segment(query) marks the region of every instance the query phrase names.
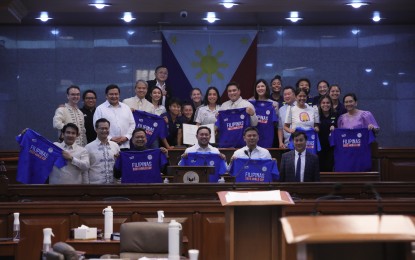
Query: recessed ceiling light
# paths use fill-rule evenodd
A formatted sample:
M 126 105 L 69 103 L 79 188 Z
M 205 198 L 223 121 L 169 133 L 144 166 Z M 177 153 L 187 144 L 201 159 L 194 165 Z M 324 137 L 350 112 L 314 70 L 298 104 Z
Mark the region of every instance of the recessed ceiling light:
M 54 18 L 50 18 L 48 15 L 48 12 L 41 12 L 40 16 L 37 18 L 35 19 L 41 20 L 43 22 L 47 22 L 49 20 Z
M 53 29 L 52 31 L 51 29 L 51 34 L 55 35 L 59 35 L 60 31 L 57 29 Z
M 220 2 L 219 4 L 224 6 L 225 8 L 229 8 L 227 9 L 234 7 L 232 6 L 236 6 L 240 4 L 239 3 L 228 1 L 224 1 L 226 2 Z
M 294 11 L 290 12 L 290 17 L 284 19 L 288 20 L 292 21 L 290 22 L 296 23 L 296 22 L 301 20 L 304 18 L 299 17 L 299 13 L 297 11 Z
M 356 9 L 360 8 L 360 7 L 369 5 L 369 3 L 365 2 L 355 1 L 353 2 L 345 4 L 349 6 L 350 6 Z
M 201 19 L 204 20 L 205 20 L 209 22 L 209 23 L 213 23 L 218 20 L 219 20 L 221 19 L 217 18 L 215 12 L 208 12 L 206 17 Z
M 124 15 L 121 19 L 128 23 L 131 22 L 131 21 L 137 19 L 133 17 L 131 12 L 124 12 Z
M 376 11 L 374 11 L 373 14 L 372 20 L 375 22 L 379 22 L 382 18 L 380 16 L 380 12 Z
M 87 5 L 92 6 L 93 6 L 97 8 L 98 9 L 102 9 L 106 7 L 111 6 L 111 4 L 103 3 L 90 3 Z

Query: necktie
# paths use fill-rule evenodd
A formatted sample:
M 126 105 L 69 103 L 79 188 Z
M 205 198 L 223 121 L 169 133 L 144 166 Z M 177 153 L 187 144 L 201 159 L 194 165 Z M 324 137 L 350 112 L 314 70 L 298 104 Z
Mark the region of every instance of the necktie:
M 297 168 L 296 166 L 295 181 L 297 182 L 301 182 L 301 153 L 298 153 Z
M 138 108 L 139 110 L 143 110 L 143 103 L 142 99 L 139 99 L 138 104 Z

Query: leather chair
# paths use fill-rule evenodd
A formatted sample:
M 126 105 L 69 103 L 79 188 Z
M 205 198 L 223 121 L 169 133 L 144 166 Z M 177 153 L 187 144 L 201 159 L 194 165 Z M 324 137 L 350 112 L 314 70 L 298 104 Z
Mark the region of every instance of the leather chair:
M 120 227 L 120 258 L 124 258 L 137 259 L 141 257 L 161 257 L 168 258 L 168 223 L 142 222 L 130 222 L 128 223 L 123 223 Z
M 78 260 L 83 254 L 83 252 L 76 251 L 72 246 L 66 243 L 62 242 L 58 242 L 53 245 L 53 251 L 46 252 L 45 256 L 47 260 Z

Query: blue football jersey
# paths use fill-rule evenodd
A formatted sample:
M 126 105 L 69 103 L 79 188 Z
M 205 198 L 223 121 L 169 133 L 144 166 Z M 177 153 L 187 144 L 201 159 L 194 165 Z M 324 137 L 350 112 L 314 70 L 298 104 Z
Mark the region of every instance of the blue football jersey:
M 214 166 L 215 168 L 215 173 L 211 175 L 209 175 L 209 181 L 212 182 L 217 182 L 220 177 L 220 175 L 223 175 L 227 170 L 226 161 L 221 158 L 219 154 L 207 153 L 195 152 L 197 153 L 189 153 L 186 158 L 182 158 L 179 163 L 180 166 Z
M 376 139 L 372 131 L 365 128 L 359 129 L 336 129 L 329 135 L 330 145 L 334 147 L 334 170 L 337 172 L 358 172 L 371 171 L 372 167 L 371 154 L 371 149 L 370 144 Z
M 271 159 L 247 159 L 237 158 L 232 161 L 230 171 L 230 175 L 235 176 L 235 182 L 270 182 L 279 180 L 279 172 L 276 161 Z
M 230 147 L 239 148 L 245 146 L 245 143 L 243 139 L 243 133 L 245 129 L 250 126 L 250 116 L 246 112 L 246 108 L 240 108 L 238 109 L 232 109 L 219 111 L 217 120 L 216 125 L 219 130 L 219 137 L 218 146 L 221 148 L 232 148 Z
M 159 138 L 164 139 L 162 138 L 166 138 L 166 131 L 167 129 L 166 124 L 163 118 L 159 116 L 143 111 L 135 110 L 133 113 L 134 119 L 136 124 L 136 128 L 142 128 L 146 130 L 147 144 L 148 148 Z
M 302 128 L 297 126 L 296 131 L 300 131 L 305 133 L 307 137 L 306 148 L 307 151 L 311 153 L 316 154 L 321 150 L 321 147 L 319 139 L 318 132 L 317 134 L 313 128 L 307 129 Z M 294 149 L 294 145 L 292 137 L 290 135 L 290 141 L 287 148 L 292 150 Z
M 22 183 L 29 184 L 44 184 L 46 181 L 54 166 L 61 168 L 66 166 L 66 161 L 62 155 L 62 149 L 58 147 L 36 132 L 28 128 L 25 133 L 16 137 L 16 140 L 19 144 L 21 149 L 19 155 L 17 174 L 16 180 Z
M 275 134 L 275 129 L 274 125 L 278 122 L 278 117 L 275 112 L 273 105 L 273 103 L 269 101 L 249 100 L 254 106 L 256 114 L 258 118 L 258 124 L 256 127 L 259 133 L 259 137 L 258 146 L 266 148 L 270 148 L 272 147 Z
M 163 167 L 167 164 L 167 159 L 164 153 L 162 153 L 160 149 L 150 149 L 152 150 L 136 151 L 121 151 L 119 156 L 116 162 L 115 167 L 117 170 L 121 170 L 122 174 L 121 183 L 162 183 L 161 171 Z

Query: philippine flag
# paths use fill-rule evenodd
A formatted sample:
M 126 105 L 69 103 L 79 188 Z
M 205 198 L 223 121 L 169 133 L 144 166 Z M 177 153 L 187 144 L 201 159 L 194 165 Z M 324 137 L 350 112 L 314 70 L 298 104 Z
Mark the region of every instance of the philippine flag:
M 203 95 L 209 86 L 215 86 L 222 95 L 222 101 L 227 100 L 227 96 L 224 92 L 227 83 L 234 81 L 240 84 L 242 95 L 245 99 L 253 96 L 253 87 L 256 77 L 257 37 L 257 31 L 243 30 L 236 30 L 188 31 L 166 30 L 163 31 L 162 46 L 162 63 L 169 69 L 169 77 L 168 82 L 172 89 L 173 95 L 178 97 L 183 100 L 189 100 L 190 96 L 190 92 L 192 88 L 201 88 Z

